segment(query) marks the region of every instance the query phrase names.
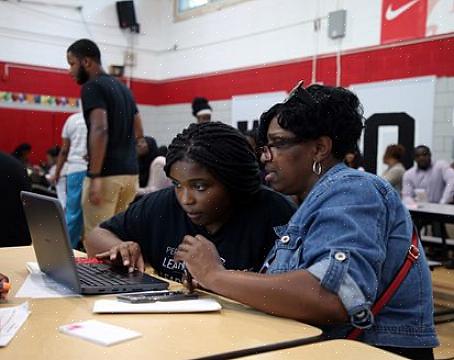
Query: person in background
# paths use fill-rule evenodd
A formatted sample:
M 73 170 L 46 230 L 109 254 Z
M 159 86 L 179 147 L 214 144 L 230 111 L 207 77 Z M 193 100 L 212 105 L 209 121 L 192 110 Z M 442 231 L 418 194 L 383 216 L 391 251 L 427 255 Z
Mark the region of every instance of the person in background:
M 59 199 L 61 203 L 64 209 L 66 205 L 66 199 L 67 195 L 66 188 L 66 166 L 61 172 L 61 176 L 58 182 L 54 181 L 57 161 L 61 150 L 60 146 L 56 145 L 48 149 L 46 153 L 46 162 L 41 165 L 42 173 L 49 190 L 53 191 L 55 190 L 57 194 L 57 198 Z
M 194 117 L 196 117 L 198 123 L 210 122 L 211 120 L 212 113 L 212 109 L 210 105 L 209 104 L 207 99 L 203 97 L 195 97 L 192 102 L 192 113 Z
M 159 275 L 174 280 L 181 281 L 184 270 L 184 264 L 174 261 L 174 256 L 176 249 L 186 235 L 201 235 L 216 247 L 225 261 L 226 268 L 231 269 L 258 271 L 275 238 L 273 227 L 286 223 L 296 208 L 280 194 L 262 186 L 260 182 L 258 166 L 255 155 L 244 136 L 235 128 L 217 121 L 198 124 L 194 123 L 173 139 L 166 157 L 165 171 L 174 184 L 173 188 L 168 188 L 148 194 L 133 204 L 124 212 L 103 223 L 87 236 L 86 247 L 89 256 L 96 256 L 102 259 L 116 260 L 131 269 L 136 268 L 143 271 L 145 261 L 149 262 Z
M 62 134 L 62 147 L 58 157 L 55 169 L 55 174 L 50 179 L 53 183 L 60 184 L 63 173 L 66 173 L 66 200 L 64 204 L 66 220 L 70 237 L 71 244 L 73 248 L 78 248 L 82 237 L 83 221 L 83 215 L 81 202 L 83 183 L 86 175 L 87 163 L 86 159 L 87 149 L 87 128 L 82 113 L 76 113 L 69 116 L 63 127 Z
M 265 163 L 266 179 L 275 190 L 287 194 L 296 194 L 303 202 L 286 226 L 275 229 L 278 239 L 265 261 L 260 274 L 225 269 L 215 246 L 201 235 L 186 236 L 176 252 L 175 261 L 183 261 L 197 284 L 206 289 L 274 315 L 295 319 L 322 328 L 325 338 L 344 338 L 354 329 L 365 329 L 357 340 L 415 359 L 433 359 L 432 348 L 438 345 L 434 324 L 431 276 L 421 243 L 416 241 L 420 255 L 391 299 L 377 315 L 372 314 L 371 307 L 392 281 L 406 258 L 412 241 L 413 227 L 409 212 L 401 202 L 398 194 L 388 182 L 374 175 L 349 168 L 342 162 L 346 153 L 355 148 L 363 127 L 362 109 L 358 98 L 348 89 L 317 85 L 304 89 L 301 82 L 284 103 L 278 103 L 262 115 L 260 125 L 260 143 L 263 143 L 261 159 Z
M 386 148 L 383 158 L 383 161 L 388 167 L 381 176 L 383 178 L 390 182 L 390 183 L 400 194 L 402 189 L 402 179 L 404 174 L 406 170 L 402 162 L 403 157 L 405 153 L 405 149 L 402 145 L 398 144 L 390 145 Z
M 29 159 L 31 153 L 32 147 L 30 144 L 26 143 L 21 143 L 23 144 L 18 145 L 11 154 L 14 157 L 24 164 L 27 170 L 28 175 L 30 176 L 33 170 L 32 171 L 32 166 Z
M 432 203 L 449 204 L 454 203 L 454 169 L 451 168 L 448 162 L 442 160 L 432 161 L 430 148 L 424 145 L 420 145 L 415 148 L 414 157 L 416 164 L 404 173 L 403 180 L 402 198 L 406 202 L 412 202 L 423 201 Z
M 0 300 L 6 300 L 7 293 L 9 292 L 9 278 L 5 275 L 1 273 L 0 274 Z
M 357 146 L 356 145 L 355 149 L 345 154 L 344 162 L 348 167 L 362 171 L 366 171 L 365 170 L 363 166 L 363 158 Z
M 87 126 L 88 168 L 83 190 L 82 201 L 84 224 L 84 233 L 87 234 L 101 222 L 120 212 L 124 211 L 133 200 L 136 194 L 138 178 L 138 170 L 136 148 L 136 139 L 143 137 L 143 129 L 140 115 L 131 91 L 120 81 L 106 73 L 101 64 L 101 56 L 99 48 L 93 41 L 86 39 L 80 39 L 67 48 L 67 59 L 70 74 L 81 87 L 81 99 L 84 117 Z
M 32 244 L 20 197 L 20 191 L 31 191 L 31 183 L 24 164 L 17 159 L 7 154 L 0 152 L 0 187 L 2 190 L 2 197 L 0 203 L 0 228 L 2 232 L 0 239 L 0 247 L 24 246 Z
M 253 129 L 251 130 L 246 130 L 244 133 L 245 136 L 251 146 L 251 148 L 255 150 L 257 147 L 257 141 L 258 131 L 257 129 Z
M 149 178 L 150 174 L 150 167 L 153 160 L 157 157 L 158 148 L 155 138 L 148 136 L 146 136 L 137 140 L 136 149 L 138 157 L 139 171 L 139 187 L 144 188 L 148 183 Z
M 58 156 L 60 152 L 60 146 L 56 145 L 49 148 L 46 152 L 46 161 L 42 163 L 41 167 L 44 174 L 47 175 L 52 172 L 53 173 L 54 173 L 57 160 Z
M 160 146 L 156 151 L 156 157 L 152 161 L 148 169 L 148 178 L 146 184 L 138 189 L 137 194 L 139 196 L 166 188 L 171 186 L 172 184 L 171 180 L 167 176 L 164 169 L 166 162 L 167 146 Z
M 404 173 L 403 180 L 402 199 L 405 204 L 410 207 L 416 206 L 418 202 L 426 202 L 444 204 L 450 204 L 454 203 L 454 169 L 451 168 L 448 162 L 440 160 L 436 161 L 432 161 L 430 148 L 424 145 L 420 145 L 415 148 L 414 157 L 416 164 Z M 437 221 L 431 222 L 415 222 L 416 227 L 420 230 L 427 225 L 431 225 L 431 231 L 433 236 L 447 238 L 447 233 L 445 224 Z

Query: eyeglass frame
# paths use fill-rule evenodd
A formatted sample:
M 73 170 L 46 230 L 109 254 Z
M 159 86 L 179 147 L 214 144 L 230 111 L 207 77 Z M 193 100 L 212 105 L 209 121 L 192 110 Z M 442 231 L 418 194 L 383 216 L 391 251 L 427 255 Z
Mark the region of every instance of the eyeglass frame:
M 290 138 L 281 138 L 274 142 L 270 143 L 267 144 L 257 148 L 256 149 L 257 154 L 258 156 L 260 160 L 263 154 L 264 160 L 267 161 L 272 161 L 274 155 L 272 151 L 272 148 L 279 150 L 286 147 L 291 147 L 298 144 L 303 142 L 304 140 L 298 137 L 294 137 Z

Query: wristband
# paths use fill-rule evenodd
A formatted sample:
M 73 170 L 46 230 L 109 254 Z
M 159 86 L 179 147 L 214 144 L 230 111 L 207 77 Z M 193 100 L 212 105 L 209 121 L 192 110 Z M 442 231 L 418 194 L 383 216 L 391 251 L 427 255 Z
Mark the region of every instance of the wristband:
M 99 177 L 102 175 L 99 173 L 95 173 L 88 171 L 86 175 L 89 178 L 93 178 L 91 179 Z

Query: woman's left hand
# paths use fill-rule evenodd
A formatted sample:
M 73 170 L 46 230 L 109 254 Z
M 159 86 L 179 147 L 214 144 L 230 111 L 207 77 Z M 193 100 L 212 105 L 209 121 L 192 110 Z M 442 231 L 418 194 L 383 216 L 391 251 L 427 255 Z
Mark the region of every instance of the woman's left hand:
M 192 236 L 186 235 L 183 239 L 182 243 L 178 246 L 175 256 L 175 260 L 184 262 L 187 269 L 198 284 L 206 289 L 210 289 L 210 282 L 215 276 L 217 272 L 225 270 L 222 264 L 222 260 L 214 244 L 210 241 L 201 235 Z

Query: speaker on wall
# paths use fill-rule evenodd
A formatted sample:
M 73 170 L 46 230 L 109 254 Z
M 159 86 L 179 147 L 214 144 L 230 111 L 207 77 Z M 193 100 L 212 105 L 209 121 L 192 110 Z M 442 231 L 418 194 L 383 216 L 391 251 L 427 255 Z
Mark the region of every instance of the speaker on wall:
M 117 1 L 116 6 L 119 23 L 120 28 L 124 29 L 127 28 L 131 29 L 131 31 L 139 33 L 139 24 L 137 23 L 135 11 L 134 6 L 134 1 Z

